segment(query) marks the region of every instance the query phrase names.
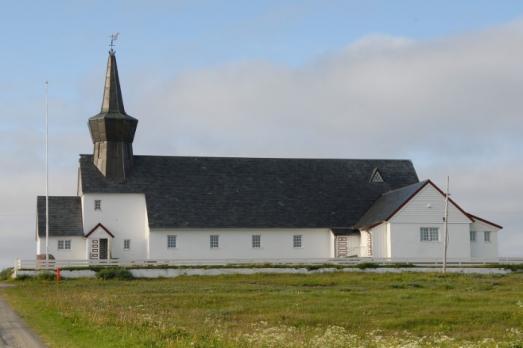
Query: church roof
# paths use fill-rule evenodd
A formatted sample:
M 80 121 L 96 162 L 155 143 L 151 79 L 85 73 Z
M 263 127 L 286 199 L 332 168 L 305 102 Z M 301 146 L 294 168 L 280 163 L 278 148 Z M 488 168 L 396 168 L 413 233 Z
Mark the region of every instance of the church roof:
M 377 199 L 385 192 L 419 182 L 411 160 L 286 159 L 264 158 L 139 156 L 134 156 L 133 168 L 124 183 L 111 182 L 102 175 L 93 163 L 92 155 L 80 155 L 81 189 L 83 193 L 145 193 L 150 228 L 268 228 L 272 227 L 289 228 L 319 228 L 352 227 Z M 377 167 L 384 182 L 370 182 L 369 178 Z
M 355 226 L 357 228 L 363 228 L 372 226 L 387 220 L 399 210 L 407 201 L 424 187 L 429 181 L 427 180 L 419 182 L 394 190 L 392 190 L 381 195 L 359 220 Z
M 82 214 L 81 203 L 81 198 L 74 196 L 49 196 L 49 236 L 83 236 Z M 41 237 L 45 237 L 46 231 L 46 222 L 45 224 L 46 211 L 45 196 L 37 196 L 37 235 Z

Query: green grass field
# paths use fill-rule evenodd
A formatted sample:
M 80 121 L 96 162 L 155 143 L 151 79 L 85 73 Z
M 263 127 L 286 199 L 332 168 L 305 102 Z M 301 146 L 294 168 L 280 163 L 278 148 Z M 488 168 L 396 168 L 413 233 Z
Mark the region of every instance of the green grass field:
M 190 277 L 186 276 L 172 279 L 118 281 L 88 280 L 68 280 L 57 284 L 52 281 L 35 280 L 17 281 L 15 288 L 0 289 L 0 293 L 52 347 L 316 347 L 375 347 L 424 346 L 447 347 L 462 346 L 479 347 L 523 347 L 523 274 L 496 276 L 448 275 L 421 273 L 383 274 L 337 272 L 313 275 L 273 275 Z

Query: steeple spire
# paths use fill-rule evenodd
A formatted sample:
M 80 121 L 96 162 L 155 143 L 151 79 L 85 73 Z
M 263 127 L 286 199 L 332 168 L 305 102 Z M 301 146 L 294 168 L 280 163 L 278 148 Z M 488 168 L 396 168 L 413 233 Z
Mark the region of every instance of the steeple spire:
M 106 74 L 103 98 L 102 102 L 101 113 L 119 113 L 125 115 L 125 111 L 123 101 L 119 79 L 117 66 L 115 52 L 112 48 L 109 52 Z
M 116 182 L 125 182 L 132 167 L 133 159 L 133 153 L 132 144 L 138 121 L 138 120 L 130 116 L 125 112 L 119 79 L 115 53 L 112 48 L 109 52 L 101 111 L 102 112 L 90 118 L 88 123 L 94 146 L 93 161 L 96 166 L 103 175 L 110 180 Z

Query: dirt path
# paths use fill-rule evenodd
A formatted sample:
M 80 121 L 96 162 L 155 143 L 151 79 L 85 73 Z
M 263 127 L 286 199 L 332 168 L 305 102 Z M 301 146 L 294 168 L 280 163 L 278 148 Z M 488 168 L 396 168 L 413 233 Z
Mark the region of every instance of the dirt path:
M 4 300 L 0 298 L 0 348 L 45 348 L 45 345 L 41 341 L 25 323 L 9 306 Z M 0 288 L 3 288 L 11 286 L 10 284 L 0 283 Z

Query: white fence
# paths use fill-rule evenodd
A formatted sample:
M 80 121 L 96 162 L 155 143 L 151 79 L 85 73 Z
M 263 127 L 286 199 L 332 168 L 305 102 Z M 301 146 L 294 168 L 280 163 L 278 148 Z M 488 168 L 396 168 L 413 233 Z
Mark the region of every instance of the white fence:
M 161 266 L 165 267 L 172 266 L 210 266 L 245 265 L 247 268 L 250 265 L 312 265 L 324 264 L 343 265 L 356 265 L 362 263 L 374 263 L 384 265 L 388 265 L 408 263 L 415 266 L 432 267 L 441 267 L 442 263 L 441 259 L 419 259 L 406 258 L 402 259 L 354 258 L 348 258 L 301 259 L 227 259 L 205 260 L 200 259 L 172 260 L 153 259 L 139 260 L 120 260 L 116 259 L 102 260 L 49 260 L 47 264 L 45 260 L 16 260 L 15 265 L 15 270 L 32 270 L 45 269 L 68 268 L 111 267 L 135 267 L 139 268 Z M 466 266 L 470 267 L 479 266 L 483 266 L 489 264 L 523 264 L 523 258 L 512 258 L 504 257 L 495 259 L 448 259 L 446 264 L 450 267 L 461 267 Z

